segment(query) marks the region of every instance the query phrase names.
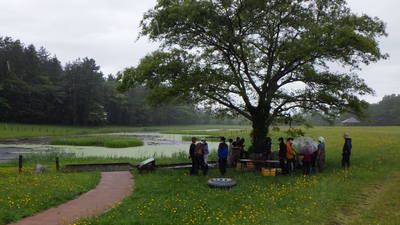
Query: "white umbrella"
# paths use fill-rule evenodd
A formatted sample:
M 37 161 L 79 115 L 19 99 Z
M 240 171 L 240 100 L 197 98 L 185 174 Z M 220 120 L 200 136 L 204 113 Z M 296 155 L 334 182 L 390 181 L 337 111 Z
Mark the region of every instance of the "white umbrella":
M 293 144 L 294 148 L 301 154 L 311 154 L 318 150 L 318 146 L 317 144 L 312 138 L 308 137 L 297 137 L 299 138 L 294 139 Z

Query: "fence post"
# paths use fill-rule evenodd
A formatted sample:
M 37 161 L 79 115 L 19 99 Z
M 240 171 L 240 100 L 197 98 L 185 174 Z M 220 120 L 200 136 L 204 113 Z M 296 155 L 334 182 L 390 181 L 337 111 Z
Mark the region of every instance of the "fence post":
M 23 168 L 22 162 L 23 156 L 21 155 L 19 155 L 19 173 L 23 172 L 22 171 L 22 166 Z
M 59 157 L 56 157 L 56 170 L 59 171 Z

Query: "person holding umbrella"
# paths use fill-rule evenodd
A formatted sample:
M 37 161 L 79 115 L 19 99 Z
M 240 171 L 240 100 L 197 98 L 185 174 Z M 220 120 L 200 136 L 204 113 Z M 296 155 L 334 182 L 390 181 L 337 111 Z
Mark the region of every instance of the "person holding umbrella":
M 300 138 L 296 138 L 293 142 L 293 145 L 299 152 L 303 157 L 302 161 L 303 165 L 303 173 L 306 174 L 310 174 L 311 170 L 312 154 L 317 151 L 317 144 L 312 138 L 308 137 L 298 137 Z

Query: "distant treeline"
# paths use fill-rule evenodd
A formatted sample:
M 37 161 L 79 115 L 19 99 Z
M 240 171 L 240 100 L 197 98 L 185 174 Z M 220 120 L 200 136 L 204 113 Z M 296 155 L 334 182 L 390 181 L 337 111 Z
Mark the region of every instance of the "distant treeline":
M 63 66 L 58 59 L 43 48 L 36 49 L 33 45 L 26 46 L 18 40 L 14 40 L 9 37 L 0 37 L 0 122 L 6 122 L 81 125 L 100 125 L 104 124 L 125 125 L 159 125 L 182 124 L 203 124 L 219 122 L 210 117 L 210 113 L 198 109 L 193 105 L 188 104 L 182 105 L 165 105 L 157 107 L 150 107 L 146 102 L 147 91 L 143 88 L 137 88 L 125 93 L 116 92 L 116 79 L 110 74 L 106 79 L 93 59 L 86 58 L 78 59 Z M 233 121 L 224 121 L 231 123 Z
M 369 126 L 400 126 L 400 95 L 393 94 L 382 97 L 384 98 L 381 101 L 375 104 L 370 104 L 364 116 L 360 118 L 358 118 L 354 115 L 350 114 L 345 114 L 341 115 L 338 119 L 330 123 L 323 119 L 320 115 L 316 113 L 308 115 L 306 119 L 311 124 L 316 126 L 335 125 L 341 125 L 341 121 L 352 117 L 356 118 L 361 122 L 353 125 Z

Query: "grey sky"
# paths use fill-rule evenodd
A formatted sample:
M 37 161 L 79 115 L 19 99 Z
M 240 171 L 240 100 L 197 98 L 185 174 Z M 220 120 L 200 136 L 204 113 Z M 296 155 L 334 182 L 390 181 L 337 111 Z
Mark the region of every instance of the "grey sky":
M 27 44 L 31 43 L 38 47 L 43 46 L 50 52 L 56 55 L 63 64 L 76 59 L 86 57 L 94 58 L 104 74 L 115 73 L 127 67 L 136 65 L 143 56 L 156 49 L 157 45 L 143 38 L 136 42 L 139 30 L 139 24 L 144 12 L 155 5 L 156 0 L 29 0 L 0 0 L 0 36 L 10 36 Z M 378 17 L 387 23 L 387 30 L 389 37 L 382 39 L 381 44 L 382 50 L 390 54 L 390 59 L 362 68 L 359 74 L 376 92 L 376 96 L 369 96 L 365 98 L 371 102 L 378 102 L 384 95 L 396 93 L 400 95 L 400 15 L 398 11 L 400 4 L 400 0 L 348 0 L 349 6 L 356 12 Z

